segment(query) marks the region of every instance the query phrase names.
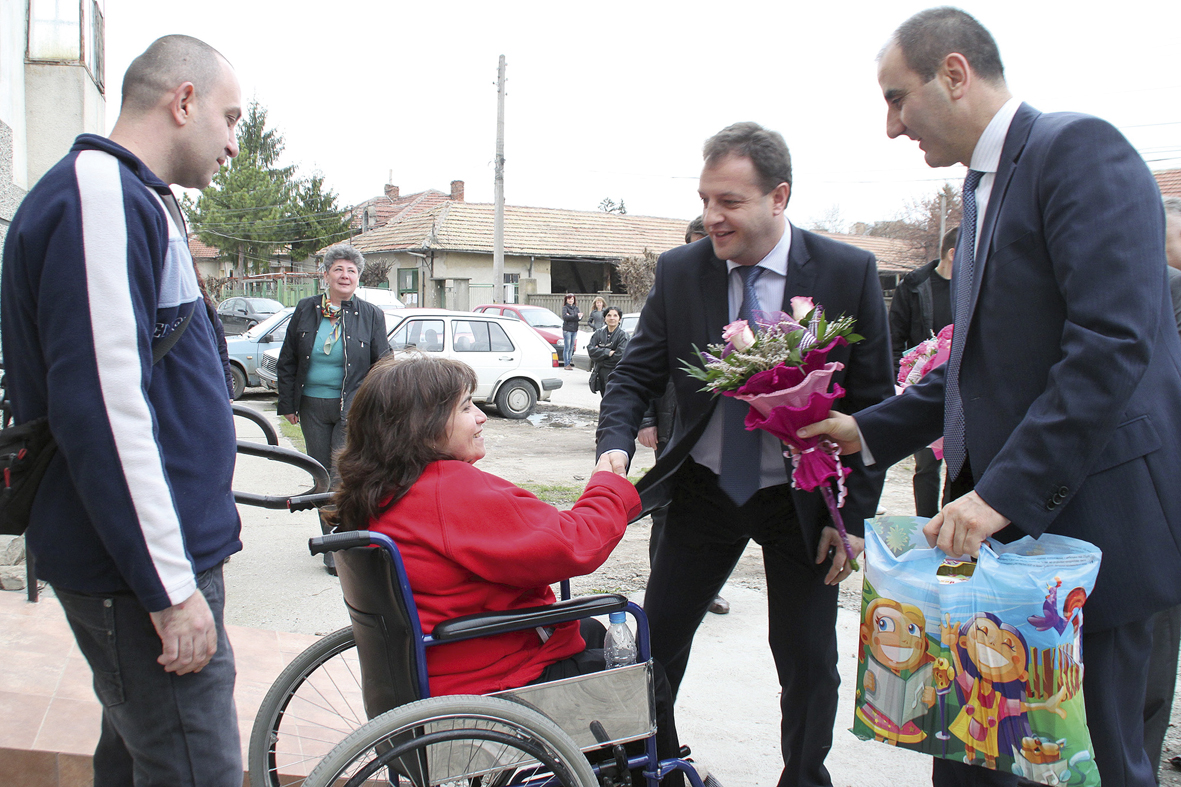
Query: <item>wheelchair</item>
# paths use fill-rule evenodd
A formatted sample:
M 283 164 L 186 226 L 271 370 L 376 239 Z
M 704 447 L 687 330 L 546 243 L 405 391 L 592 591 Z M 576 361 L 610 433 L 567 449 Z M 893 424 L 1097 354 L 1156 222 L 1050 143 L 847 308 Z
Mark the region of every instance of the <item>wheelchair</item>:
M 249 782 L 256 787 L 350 785 L 463 785 L 467 787 L 629 787 L 633 770 L 642 771 L 646 787 L 656 787 L 664 776 L 678 769 L 693 787 L 716 785 L 712 777 L 703 782 L 691 763 L 681 757 L 659 761 L 656 752 L 652 666 L 646 618 L 641 608 L 615 593 L 569 599 L 565 583 L 562 601 L 550 606 L 466 616 L 444 622 L 424 634 L 396 543 L 382 534 L 355 530 L 315 537 L 308 542 L 312 555 L 332 551 L 352 625 L 325 636 L 294 659 L 270 687 L 256 717 L 248 749 Z M 626 610 L 635 621 L 638 661 L 633 665 L 483 696 L 467 695 L 431 696 L 426 672 L 426 647 L 548 625 Z M 326 502 L 327 494 L 291 498 L 291 511 Z M 641 740 L 644 754 L 628 756 L 622 744 Z M 586 754 L 594 751 L 599 762 L 592 766 Z

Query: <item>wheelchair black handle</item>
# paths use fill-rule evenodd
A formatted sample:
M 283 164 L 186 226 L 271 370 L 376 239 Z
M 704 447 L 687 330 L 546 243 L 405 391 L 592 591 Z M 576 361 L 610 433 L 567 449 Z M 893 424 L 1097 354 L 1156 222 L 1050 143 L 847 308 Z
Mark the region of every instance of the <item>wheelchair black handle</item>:
M 287 507 L 292 512 L 307 510 L 319 507 L 330 502 L 335 494 L 331 492 L 325 492 L 312 494 L 293 496 L 287 500 Z
M 333 533 L 310 538 L 308 543 L 310 553 L 314 555 L 357 547 L 368 546 L 372 543 L 369 531 L 348 531 L 339 533 Z
M 327 492 L 329 484 L 328 472 L 315 459 L 292 449 L 276 445 L 265 445 L 239 440 L 237 444 L 237 453 L 246 455 L 259 457 L 292 465 L 309 473 L 313 480 L 313 485 L 301 495 L 307 495 Z M 234 498 L 237 503 L 273 509 L 287 509 L 289 496 L 261 495 L 234 490 Z
M 278 436 L 274 427 L 268 418 L 252 408 L 237 404 L 232 404 L 232 409 L 234 416 L 241 417 L 251 421 L 260 427 L 269 446 L 278 446 Z

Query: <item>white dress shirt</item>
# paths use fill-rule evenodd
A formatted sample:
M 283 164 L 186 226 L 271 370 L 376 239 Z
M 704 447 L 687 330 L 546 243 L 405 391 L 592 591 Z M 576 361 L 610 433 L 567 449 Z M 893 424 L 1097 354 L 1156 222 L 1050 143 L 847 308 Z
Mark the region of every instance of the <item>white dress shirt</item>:
M 756 283 L 760 307 L 765 313 L 782 310 L 791 241 L 791 228 L 785 216 L 780 216 L 783 227 L 782 237 L 773 249 L 756 266 L 766 269 Z M 724 416 L 719 402 L 704 431 L 690 453 L 693 460 L 720 475 Z M 760 430 L 761 461 L 760 488 L 786 483 L 788 478 L 783 455 L 785 449 L 781 441 L 770 434 Z M 743 278 L 733 271 L 742 265 L 727 260 L 729 323 L 737 320 L 743 297 Z M 721 336 L 710 338 L 721 343 Z

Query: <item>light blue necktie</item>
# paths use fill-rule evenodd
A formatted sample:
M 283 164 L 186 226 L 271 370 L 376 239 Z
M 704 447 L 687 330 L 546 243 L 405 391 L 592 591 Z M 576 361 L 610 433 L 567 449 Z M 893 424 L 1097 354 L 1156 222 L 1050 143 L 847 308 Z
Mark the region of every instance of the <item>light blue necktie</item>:
M 966 429 L 959 380 L 960 367 L 968 328 L 977 231 L 977 208 L 975 192 L 983 173 L 970 169 L 964 182 L 962 200 L 962 220 L 958 242 L 954 274 L 956 279 L 955 312 L 952 345 L 946 373 L 945 394 L 944 455 L 947 465 L 948 478 L 955 479 L 963 468 L 966 456 Z
M 730 397 L 724 397 L 719 404 L 723 409 L 724 422 L 719 487 L 739 506 L 744 504 L 760 489 L 761 471 L 761 430 L 748 431 L 745 427 L 745 418 L 749 408 L 749 404 Z M 743 280 L 743 299 L 738 312 L 738 319 L 746 320 L 752 331 L 757 331 L 752 314 L 761 310 L 757 292 L 757 283 L 765 269 L 757 266 L 741 266 L 735 269 Z

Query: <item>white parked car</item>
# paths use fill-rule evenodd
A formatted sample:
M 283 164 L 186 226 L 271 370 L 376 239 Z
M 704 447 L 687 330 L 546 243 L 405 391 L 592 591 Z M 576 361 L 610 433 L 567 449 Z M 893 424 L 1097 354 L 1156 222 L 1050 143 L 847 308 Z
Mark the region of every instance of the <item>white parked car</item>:
M 390 332 L 390 346 L 395 351 L 412 348 L 465 362 L 476 371 L 478 380 L 472 400 L 494 404 L 501 415 L 511 419 L 523 419 L 533 412 L 536 402 L 549 400 L 551 391 L 561 388 L 563 381 L 553 373 L 561 365 L 555 348 L 524 322 L 508 317 L 433 309 L 407 309 L 402 314 L 404 320 Z
M 472 399 L 476 402 L 494 404 L 503 417 L 521 420 L 532 413 L 537 401 L 549 400 L 551 392 L 564 384 L 553 372 L 561 363 L 553 346 L 520 320 L 499 316 L 432 309 L 406 309 L 398 312 L 397 319 L 386 318 L 392 327 L 389 337 L 390 347 L 396 351 L 412 348 L 465 362 L 477 372 L 478 383 Z M 257 375 L 267 388 L 275 388 L 275 370 L 279 349 L 266 351 Z

